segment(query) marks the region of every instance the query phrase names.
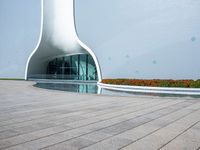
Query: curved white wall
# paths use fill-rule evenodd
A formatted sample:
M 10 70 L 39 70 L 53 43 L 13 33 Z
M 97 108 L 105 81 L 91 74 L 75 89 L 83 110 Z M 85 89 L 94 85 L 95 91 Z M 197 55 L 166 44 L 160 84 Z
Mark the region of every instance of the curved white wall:
M 90 53 L 93 58 L 95 62 L 98 74 L 98 79 L 101 80 L 101 74 L 97 59 L 92 50 L 82 43 L 77 36 L 75 28 L 74 19 L 74 0 L 42 0 L 41 26 L 41 32 L 38 44 L 36 48 L 32 53 L 29 58 L 27 64 L 25 78 L 27 79 L 28 75 L 31 74 L 45 74 L 48 63 L 48 62 L 56 57 L 61 56 L 79 54 L 83 54 Z
M 97 57 L 102 71 L 102 78 L 152 78 L 195 79 L 200 78 L 200 58 L 199 60 L 200 52 L 200 0 L 147 0 L 143 1 L 139 0 L 75 0 L 75 22 L 77 31 L 80 38 L 90 47 Z M 19 78 L 23 78 L 27 60 L 35 45 L 38 39 L 40 27 L 39 25 L 41 0 L 0 0 L 0 53 L 0 77 Z M 45 29 L 43 35 L 42 43 L 49 43 L 45 44 L 38 43 L 39 48 L 45 50 L 54 49 L 61 54 L 68 54 L 68 50 L 60 50 L 66 41 L 62 41 L 68 37 L 68 29 L 60 30 L 55 29 L 56 25 L 56 21 L 52 19 L 51 15 L 59 14 L 60 10 L 51 12 L 55 9 L 53 0 L 44 0 L 50 3 L 46 11 L 51 8 L 50 14 L 44 12 L 49 19 L 49 21 L 44 22 Z M 42 52 L 36 51 L 33 56 L 41 57 L 41 60 L 34 58 L 29 61 L 37 62 L 48 59 Z M 76 42 L 79 47 L 85 47 L 77 38 Z M 61 10 L 67 14 L 70 9 L 65 9 L 61 6 Z M 70 25 L 64 18 L 63 26 Z M 49 58 L 55 54 L 53 50 L 49 55 Z M 35 64 L 37 70 L 42 63 Z M 55 39 L 53 31 L 56 31 L 56 37 L 59 41 Z M 50 30 L 49 35 L 44 33 Z M 63 0 L 54 0 L 58 2 Z M 28 70 L 31 72 L 35 70 Z M 57 19 L 60 20 L 59 16 Z

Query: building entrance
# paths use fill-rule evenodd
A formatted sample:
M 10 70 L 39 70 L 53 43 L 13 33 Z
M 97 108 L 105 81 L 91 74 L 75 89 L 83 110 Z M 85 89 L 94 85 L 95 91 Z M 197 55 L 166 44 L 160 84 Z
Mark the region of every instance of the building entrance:
M 54 59 L 49 62 L 47 66 L 46 74 L 46 78 L 49 79 L 57 79 L 76 80 L 98 80 L 97 71 L 94 60 L 93 59 L 89 54 L 82 54 L 78 55 L 75 55 L 60 57 Z

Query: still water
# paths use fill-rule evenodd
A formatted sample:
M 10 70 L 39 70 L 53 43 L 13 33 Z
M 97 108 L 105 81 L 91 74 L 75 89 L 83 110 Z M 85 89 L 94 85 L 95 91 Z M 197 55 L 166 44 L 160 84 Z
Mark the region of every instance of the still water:
M 76 82 L 56 83 L 51 83 L 39 82 L 33 86 L 35 86 L 35 87 L 47 89 L 53 90 L 57 90 L 71 92 L 81 93 L 98 94 L 108 95 L 117 96 L 134 96 L 138 95 L 149 96 L 168 97 L 191 97 L 191 96 L 183 95 L 178 95 L 166 94 L 144 93 L 130 92 L 126 92 L 116 91 L 104 89 L 100 87 L 95 83 L 80 83 Z M 199 96 L 192 96 L 193 98 L 199 98 Z

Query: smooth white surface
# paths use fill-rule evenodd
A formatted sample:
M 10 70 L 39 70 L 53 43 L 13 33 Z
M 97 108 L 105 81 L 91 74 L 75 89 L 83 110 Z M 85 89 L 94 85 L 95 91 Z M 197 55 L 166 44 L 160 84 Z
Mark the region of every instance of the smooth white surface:
M 97 57 L 102 71 L 102 78 L 132 78 L 155 79 L 196 79 L 200 78 L 200 58 L 199 60 L 200 52 L 200 0 L 148 0 L 144 1 L 138 0 L 75 0 L 75 20 L 77 33 L 80 38 L 86 45 L 90 47 Z M 40 12 L 41 0 L 0 0 L 0 53 L 0 78 L 24 78 L 26 63 L 30 54 L 33 50 L 39 38 L 40 24 Z M 52 23 L 53 20 L 49 17 Z
M 171 94 L 188 95 L 200 95 L 200 88 L 173 88 L 157 87 L 153 87 L 137 86 L 120 85 L 106 84 L 98 82 L 98 86 L 104 89 L 120 91 L 129 92 L 133 92 L 146 93 L 150 93 L 167 94 Z
M 85 44 L 80 41 L 76 33 L 74 21 L 74 0 L 42 0 L 42 9 L 41 31 L 39 41 L 37 46 L 30 56 L 28 60 L 26 68 L 25 78 L 26 80 L 29 74 L 45 74 L 48 62 L 56 57 L 71 55 L 78 54 L 85 54 L 89 53 L 93 58 L 95 62 L 97 70 L 98 76 L 99 81 L 101 81 L 101 73 L 97 58 L 96 57 L 92 50 L 88 48 Z
M 128 78 L 151 79 L 196 79 L 200 78 L 200 58 L 199 60 L 200 52 L 200 1 L 198 0 L 133 0 L 76 0 L 76 24 L 79 37 L 89 46 L 90 46 L 98 58 L 101 68 L 103 78 Z

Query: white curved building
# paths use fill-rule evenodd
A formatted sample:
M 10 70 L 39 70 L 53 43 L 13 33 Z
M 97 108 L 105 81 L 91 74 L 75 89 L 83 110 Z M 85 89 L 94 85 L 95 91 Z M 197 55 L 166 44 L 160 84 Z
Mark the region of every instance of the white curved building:
M 41 0 L 35 1 L 35 11 L 42 16 L 33 16 L 40 21 L 36 26 L 28 20 L 30 16 L 19 19 L 19 21 L 28 23 L 24 28 L 24 36 L 22 35 L 21 40 L 15 49 L 19 49 L 19 53 L 8 57 L 9 52 L 0 47 L 3 52 L 0 58 L 0 78 L 23 78 L 27 79 L 36 78 L 82 80 L 100 80 L 103 78 L 131 78 L 154 79 L 200 79 L 200 61 L 199 57 L 200 53 L 200 1 L 192 0 L 159 0 L 149 0 L 145 1 L 133 0 L 117 0 L 110 2 L 103 0 Z M 38 41 L 36 48 L 29 46 L 21 48 L 23 44 L 30 43 L 30 38 L 25 37 L 30 30 L 29 26 L 37 30 L 37 34 L 31 34 L 28 36 L 34 36 L 34 42 Z M 2 68 L 6 64 L 5 59 L 9 61 L 7 68 Z M 24 7 L 28 6 L 28 2 Z
M 60 79 L 83 80 L 101 80 L 101 74 L 99 64 L 97 59 L 95 55 L 92 50 L 82 43 L 79 39 L 76 32 L 74 18 L 74 0 L 42 0 L 41 6 L 42 10 L 41 16 L 41 28 L 39 41 L 36 48 L 31 54 L 27 62 L 25 76 L 26 79 L 33 78 L 39 78 Z

